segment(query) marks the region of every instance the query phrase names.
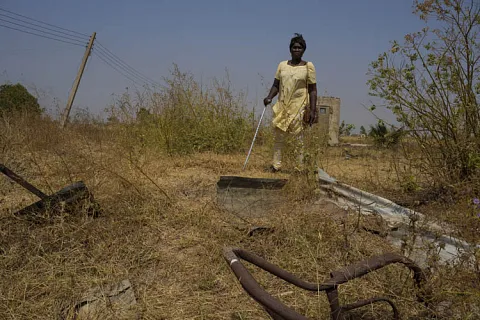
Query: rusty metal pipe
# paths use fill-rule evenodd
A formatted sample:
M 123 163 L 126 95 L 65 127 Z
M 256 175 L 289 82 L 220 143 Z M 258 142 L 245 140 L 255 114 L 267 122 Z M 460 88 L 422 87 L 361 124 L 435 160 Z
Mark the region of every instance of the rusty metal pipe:
M 416 284 L 421 287 L 426 279 L 424 271 L 412 261 L 400 255 L 389 253 L 364 260 L 337 271 L 331 272 L 331 279 L 321 284 L 310 283 L 302 280 L 290 273 L 268 262 L 262 258 L 242 249 L 225 247 L 224 250 L 224 257 L 231 269 L 238 279 L 242 286 L 251 297 L 263 306 L 266 311 L 275 319 L 297 319 L 306 320 L 307 318 L 288 307 L 272 296 L 262 288 L 240 261 L 240 259 L 247 261 L 268 272 L 296 286 L 309 291 L 325 291 L 329 300 L 331 311 L 331 319 L 343 319 L 343 314 L 348 311 L 370 304 L 381 302 L 387 302 L 392 308 L 394 319 L 399 319 L 399 313 L 393 302 L 385 298 L 373 298 L 356 302 L 356 303 L 340 306 L 337 289 L 338 285 L 359 277 L 393 263 L 401 263 L 413 271 Z
M 23 187 L 43 200 L 44 200 L 48 199 L 48 195 L 45 194 L 41 191 L 16 174 L 12 171 L 2 164 L 0 164 L 0 171 L 8 177 Z
M 400 319 L 398 310 L 394 304 L 390 299 L 380 297 L 378 298 L 374 298 L 363 300 L 350 304 L 342 306 L 341 308 L 341 312 L 348 311 L 358 308 L 371 304 L 379 302 L 384 302 L 388 303 L 391 307 L 394 315 L 394 320 L 396 320 Z
M 325 286 L 307 282 L 284 270 L 260 257 L 242 249 L 234 248 L 235 249 L 230 249 L 233 254 L 237 257 L 237 256 L 244 260 L 249 262 L 266 271 L 292 284 L 305 290 L 312 291 L 322 291 L 333 288 L 334 284 Z
M 263 289 L 240 262 L 236 254 L 243 255 L 247 252 L 240 249 L 236 249 L 224 248 L 224 257 L 235 275 L 243 287 L 250 296 L 266 309 L 268 309 L 268 313 L 273 316 L 279 316 L 286 320 L 310 320 L 292 309 L 286 306 Z
M 412 261 L 405 257 L 394 253 L 387 253 L 382 255 L 372 257 L 367 259 L 350 265 L 342 269 L 335 271 L 334 276 L 332 272 L 332 278 L 325 283 L 330 284 L 336 284 L 336 285 L 344 283 L 356 278 L 362 277 L 366 274 L 394 263 L 401 263 L 414 272 L 414 278 L 417 285 L 420 285 L 427 279 L 422 269 Z

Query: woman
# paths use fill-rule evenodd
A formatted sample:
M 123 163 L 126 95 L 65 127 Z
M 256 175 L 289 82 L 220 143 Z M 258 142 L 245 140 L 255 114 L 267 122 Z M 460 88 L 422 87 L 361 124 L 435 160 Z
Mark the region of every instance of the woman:
M 285 139 L 288 134 L 293 135 L 296 139 L 297 166 L 295 169 L 299 171 L 303 170 L 303 131 L 307 125 L 312 125 L 316 120 L 317 115 L 316 112 L 317 90 L 316 83 L 316 71 L 313 63 L 302 60 L 303 55 L 306 49 L 306 43 L 301 34 L 296 33 L 290 42 L 290 46 L 291 60 L 280 62 L 277 68 L 274 81 L 269 94 L 264 100 L 264 105 L 266 106 L 271 103 L 273 98 L 278 94 L 278 101 L 273 105 L 274 147 L 273 163 L 270 168 L 270 172 L 276 172 L 280 170 L 282 165 L 282 151 Z

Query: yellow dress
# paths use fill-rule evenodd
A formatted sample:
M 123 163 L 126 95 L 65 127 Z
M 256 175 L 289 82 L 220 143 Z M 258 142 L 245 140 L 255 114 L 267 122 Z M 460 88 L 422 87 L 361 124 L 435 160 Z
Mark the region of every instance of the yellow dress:
M 280 82 L 277 102 L 273 105 L 273 124 L 284 132 L 299 133 L 303 127 L 303 116 L 304 106 L 309 104 L 309 98 L 307 84 L 312 84 L 316 83 L 316 73 L 315 66 L 310 62 L 303 66 L 294 66 L 288 65 L 288 61 L 283 61 L 279 63 L 275 76 Z

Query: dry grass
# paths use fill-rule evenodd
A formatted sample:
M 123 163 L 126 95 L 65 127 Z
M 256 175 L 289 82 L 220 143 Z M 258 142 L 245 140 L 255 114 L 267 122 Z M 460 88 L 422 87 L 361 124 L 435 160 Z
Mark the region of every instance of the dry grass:
M 12 212 L 35 201 L 35 197 L 6 179 L 0 179 L 0 319 L 57 319 L 62 311 L 71 308 L 89 288 L 129 279 L 133 285 L 142 319 L 267 319 L 266 314 L 241 288 L 222 257 L 222 246 L 237 246 L 251 251 L 309 281 L 323 281 L 332 270 L 372 255 L 394 250 L 381 238 L 357 228 L 357 216 L 322 202 L 315 204 L 311 184 L 300 177 L 291 181 L 289 200 L 268 218 L 242 220 L 216 206 L 216 183 L 221 175 L 234 175 L 274 177 L 263 170 L 270 160 L 270 150 L 264 146 L 256 148 L 245 173 L 241 171 L 246 154 L 220 155 L 209 153 L 168 157 L 153 150 L 128 143 L 128 135 L 114 130 L 80 126 L 61 132 L 50 122 L 6 123 L 1 126 L 3 151 L 0 161 L 47 193 L 52 193 L 77 180 L 83 180 L 104 210 L 103 214 L 95 219 L 80 213 L 74 216 L 64 215 L 50 224 L 36 224 L 12 217 Z M 415 301 L 411 277 L 403 268 L 392 266 L 342 286 L 340 290 L 342 302 L 347 302 L 378 295 L 392 297 L 404 316 L 412 318 L 424 309 Z M 374 188 L 391 181 L 392 172 L 382 153 L 366 151 L 364 156 L 344 161 L 340 149 L 332 148 L 324 157 L 324 169 L 332 175 L 360 187 Z M 478 279 L 472 274 L 454 267 L 445 268 L 437 267 L 431 281 L 437 289 L 436 301 L 450 301 L 458 319 L 475 318 L 478 314 L 471 304 L 479 301 Z M 327 297 L 300 291 L 257 269 L 251 268 L 256 277 L 267 290 L 310 318 L 328 319 Z M 389 311 L 380 305 L 364 309 L 359 319 L 386 319 Z M 247 237 L 249 226 L 263 224 L 273 227 L 275 232 L 271 234 Z M 103 319 L 119 319 L 117 315 L 108 315 Z

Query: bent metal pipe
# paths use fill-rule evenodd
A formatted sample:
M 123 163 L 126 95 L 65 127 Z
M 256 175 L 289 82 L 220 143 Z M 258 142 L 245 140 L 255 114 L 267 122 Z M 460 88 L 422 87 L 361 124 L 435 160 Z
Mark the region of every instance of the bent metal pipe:
M 423 270 L 412 261 L 404 256 L 392 253 L 388 253 L 367 259 L 348 266 L 342 269 L 330 273 L 331 278 L 323 284 L 310 283 L 302 280 L 290 273 L 267 261 L 262 258 L 242 249 L 225 247 L 224 250 L 224 258 L 246 292 L 263 307 L 268 314 L 275 320 L 309 320 L 305 317 L 294 310 L 283 304 L 263 289 L 240 261 L 242 259 L 249 262 L 289 283 L 305 290 L 314 292 L 325 291 L 330 305 L 330 311 L 331 319 L 337 320 L 344 319 L 345 313 L 351 310 L 375 303 L 380 302 L 386 302 L 391 306 L 393 314 L 393 319 L 399 319 L 400 317 L 398 310 L 392 301 L 382 297 L 363 300 L 351 304 L 340 306 L 338 298 L 338 286 L 353 279 L 361 277 L 371 272 L 382 268 L 390 264 L 397 263 L 402 264 L 414 272 L 414 280 L 418 288 L 421 289 L 426 281 L 426 276 Z M 417 295 L 418 300 L 426 305 L 425 296 Z

